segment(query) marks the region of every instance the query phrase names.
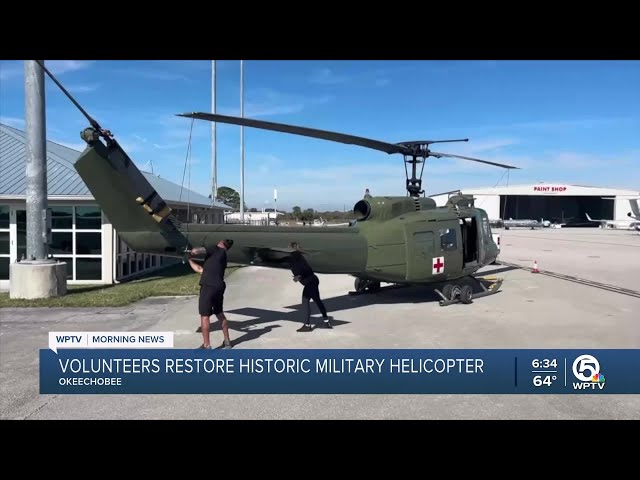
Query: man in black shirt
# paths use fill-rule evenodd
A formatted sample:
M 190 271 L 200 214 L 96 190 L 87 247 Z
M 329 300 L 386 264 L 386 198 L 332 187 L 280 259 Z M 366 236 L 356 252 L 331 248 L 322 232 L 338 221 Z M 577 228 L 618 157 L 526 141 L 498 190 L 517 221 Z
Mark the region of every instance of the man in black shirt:
M 228 322 L 223 310 L 223 302 L 226 285 L 224 278 L 227 265 L 227 251 L 233 246 L 233 240 L 222 240 L 214 247 L 198 247 L 190 251 L 189 264 L 194 271 L 201 274 L 200 282 L 199 311 L 201 318 L 201 330 L 203 338 L 203 344 L 198 348 L 210 349 L 210 317 L 212 313 L 221 321 L 221 326 L 224 338 L 224 349 L 232 349 L 228 329 Z M 202 267 L 190 257 L 204 254 L 204 265 Z
M 298 242 L 292 242 L 289 247 L 294 250 L 291 254 L 283 260 L 288 262 L 291 270 L 294 276 L 293 280 L 300 283 L 304 286 L 302 294 L 303 326 L 296 331 L 301 332 L 308 332 L 312 331 L 310 319 L 310 301 L 312 298 L 322 315 L 323 319 L 322 328 L 332 328 L 326 309 L 320 297 L 319 288 L 319 279 L 303 255 Z

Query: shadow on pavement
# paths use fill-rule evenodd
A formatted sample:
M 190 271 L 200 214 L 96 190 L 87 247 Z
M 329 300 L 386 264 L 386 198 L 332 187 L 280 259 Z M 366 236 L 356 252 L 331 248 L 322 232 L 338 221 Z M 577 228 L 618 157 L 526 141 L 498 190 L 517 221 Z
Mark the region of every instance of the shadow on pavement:
M 373 305 L 413 304 L 437 302 L 442 298 L 433 290 L 440 285 L 431 286 L 423 285 L 391 285 L 380 288 L 379 292 L 356 295 L 345 294 L 340 296 L 322 299 L 331 319 L 334 329 L 351 322 L 337 319 L 333 316 L 338 312 Z M 269 323 L 287 321 L 302 324 L 301 303 L 282 307 L 294 311 L 284 312 L 254 307 L 246 307 L 230 310 L 226 312 L 255 318 L 240 321 L 234 320 L 228 320 L 230 329 L 247 333 L 234 341 L 234 345 L 255 339 L 281 326 L 273 325 L 260 328 L 252 328 L 258 325 Z M 516 269 L 515 267 L 497 265 L 474 275 L 478 277 L 490 276 Z M 311 302 L 312 322 L 318 324 L 321 320 L 314 302 Z M 210 332 L 221 331 L 220 321 L 212 320 Z M 202 328 L 198 327 L 196 332 L 200 332 Z M 474 287 L 474 291 L 480 291 L 480 289 Z

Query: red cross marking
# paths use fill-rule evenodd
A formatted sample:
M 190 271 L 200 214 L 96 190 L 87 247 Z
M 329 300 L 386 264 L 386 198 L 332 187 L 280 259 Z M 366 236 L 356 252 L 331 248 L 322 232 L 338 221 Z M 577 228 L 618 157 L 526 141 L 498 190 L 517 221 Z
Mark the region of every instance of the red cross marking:
M 433 266 L 436 270 L 437 273 L 440 273 L 441 269 L 444 267 L 444 263 L 441 262 L 440 258 L 437 258 L 436 261 Z

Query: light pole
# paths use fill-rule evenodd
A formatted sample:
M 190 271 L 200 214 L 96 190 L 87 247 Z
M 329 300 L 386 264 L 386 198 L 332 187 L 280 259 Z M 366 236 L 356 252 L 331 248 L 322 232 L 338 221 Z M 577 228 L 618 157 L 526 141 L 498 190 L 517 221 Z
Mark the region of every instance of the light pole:
M 240 126 L 240 135 L 241 139 L 240 143 L 241 157 L 240 201 L 240 215 L 242 223 L 244 223 L 244 126 Z M 244 62 L 242 59 L 240 62 L 240 116 L 244 118 Z
M 212 196 L 212 200 L 211 204 L 213 205 L 217 197 L 217 145 L 216 122 L 212 122 Z M 211 99 L 212 107 L 212 113 L 216 114 L 216 60 L 212 60 L 212 101 Z

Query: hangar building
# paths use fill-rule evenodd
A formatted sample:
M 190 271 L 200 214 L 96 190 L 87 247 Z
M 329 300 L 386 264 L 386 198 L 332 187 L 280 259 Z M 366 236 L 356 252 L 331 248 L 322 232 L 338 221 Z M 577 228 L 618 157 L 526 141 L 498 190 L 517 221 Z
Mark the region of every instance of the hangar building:
M 514 185 L 484 188 L 472 188 L 430 195 L 439 207 L 445 205 L 449 196 L 460 193 L 474 196 L 476 206 L 485 210 L 491 220 L 518 219 L 548 220 L 554 222 L 565 223 L 569 225 L 598 227 L 598 223 L 588 221 L 586 214 L 595 219 L 620 220 L 629 220 L 627 214 L 631 211 L 629 200 L 640 198 L 640 191 L 624 190 L 600 187 L 577 185 L 562 183 L 540 183 L 525 185 Z

